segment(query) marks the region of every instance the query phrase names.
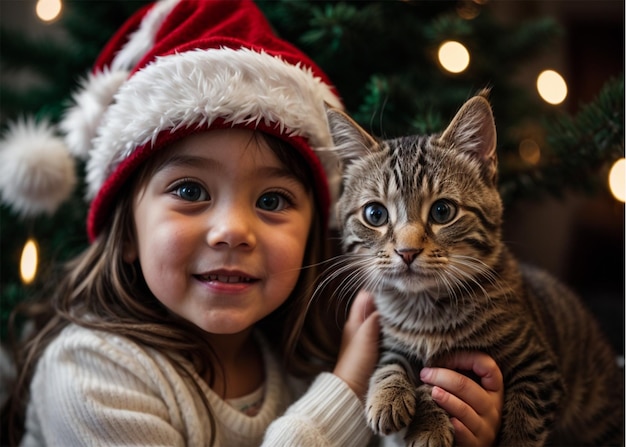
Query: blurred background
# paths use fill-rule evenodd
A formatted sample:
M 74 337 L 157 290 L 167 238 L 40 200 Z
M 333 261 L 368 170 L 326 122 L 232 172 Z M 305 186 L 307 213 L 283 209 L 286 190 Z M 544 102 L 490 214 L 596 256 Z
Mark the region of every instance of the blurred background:
M 611 162 L 596 171 L 604 185 L 590 194 L 576 192 L 565 184 L 561 195 L 543 197 L 537 200 L 523 200 L 509 206 L 507 214 L 506 239 L 520 258 L 544 267 L 565 281 L 582 296 L 586 303 L 597 316 L 616 349 L 624 354 L 624 198 L 618 199 L 611 192 L 607 178 Z M 494 1 L 492 5 L 503 21 L 540 16 L 551 17 L 562 27 L 562 33 L 552 48 L 528 66 L 524 75 L 530 87 L 535 73 L 550 66 L 562 74 L 568 85 L 568 95 L 561 105 L 568 114 L 579 114 L 581 106 L 591 102 L 609 79 L 621 77 L 623 83 L 624 63 L 624 2 L 611 0 L 589 1 Z M 623 195 L 626 187 L 622 181 L 620 188 Z M 623 158 L 623 127 L 621 138 Z M 622 164 L 621 175 L 626 173 Z M 572 152 L 582 148 L 572 147 Z
M 499 140 L 500 184 L 505 203 L 505 241 L 522 260 L 544 267 L 576 290 L 598 318 L 619 353 L 624 353 L 624 195 L 626 191 L 624 158 L 624 2 L 620 0 L 569 1 L 497 0 L 340 2 L 336 1 L 258 1 L 278 33 L 306 51 L 328 73 L 343 97 L 348 111 L 367 129 L 377 136 L 391 137 L 403 134 L 440 131 L 461 104 L 481 88 L 490 87 Z M 80 78 L 89 70 L 102 46 L 120 24 L 145 2 L 110 0 L 0 0 L 0 131 L 10 122 L 26 115 L 55 123 Z M 5 337 L 6 319 L 12 307 L 35 291 L 41 274 L 55 261 L 70 258 L 87 244 L 84 227 L 86 209 L 80 189 L 52 214 L 21 216 L 6 197 L 0 205 L 0 337 Z M 28 260 L 24 246 L 29 239 L 34 240 L 39 263 L 30 263 L 31 276 L 20 272 L 20 262 Z M 617 180 L 612 190 L 608 183 L 611 174 Z

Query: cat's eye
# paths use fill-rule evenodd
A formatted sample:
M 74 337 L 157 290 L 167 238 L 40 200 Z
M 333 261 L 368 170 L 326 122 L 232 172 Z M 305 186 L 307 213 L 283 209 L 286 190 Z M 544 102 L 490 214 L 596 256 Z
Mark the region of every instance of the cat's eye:
M 381 203 L 374 202 L 365 206 L 363 213 L 363 217 L 366 222 L 374 227 L 378 227 L 383 225 L 388 222 L 388 211 Z
M 450 201 L 445 199 L 441 199 L 436 201 L 432 206 L 430 212 L 430 218 L 435 222 L 439 224 L 445 224 L 453 220 L 456 216 L 457 212 L 457 208 L 455 204 Z

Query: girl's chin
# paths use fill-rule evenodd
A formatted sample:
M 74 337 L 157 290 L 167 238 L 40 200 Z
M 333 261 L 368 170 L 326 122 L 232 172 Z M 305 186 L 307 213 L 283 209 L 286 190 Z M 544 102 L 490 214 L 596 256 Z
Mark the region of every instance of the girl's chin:
M 224 314 L 221 317 L 217 314 L 212 316 L 210 320 L 199 321 L 196 319 L 191 319 L 191 322 L 201 329 L 209 334 L 217 336 L 233 336 L 245 333 L 251 329 L 259 320 L 254 318 Z

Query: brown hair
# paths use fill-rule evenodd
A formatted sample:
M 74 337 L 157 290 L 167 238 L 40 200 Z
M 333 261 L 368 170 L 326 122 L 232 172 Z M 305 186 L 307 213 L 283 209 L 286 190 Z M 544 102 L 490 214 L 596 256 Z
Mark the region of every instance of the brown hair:
M 208 373 L 213 378 L 217 360 L 201 329 L 172 313 L 153 296 L 143 278 L 138 262 L 129 265 L 123 258 L 123 247 L 135 237 L 132 210 L 133 198 L 140 185 L 148 179 L 158 163 L 159 154 L 144 165 L 130 182 L 129 194 L 119 196 L 109 221 L 99 236 L 84 252 L 63 267 L 60 280 L 48 280 L 47 284 L 55 284 L 38 301 L 27 303 L 15 311 L 29 318 L 35 328 L 31 336 L 14 351 L 18 374 L 12 396 L 7 403 L 9 432 L 12 444 L 21 438 L 29 385 L 37 362 L 50 342 L 71 322 L 85 327 L 125 336 L 141 345 L 160 350 L 166 355 L 185 353 L 200 375 Z M 299 279 L 288 299 L 274 312 L 258 324 L 284 361 L 286 369 L 294 375 L 310 378 L 321 370 L 329 369 L 336 359 L 339 333 L 335 318 L 326 318 L 332 312 L 328 303 L 312 297 L 315 287 L 329 253 L 329 244 L 325 230 L 326 226 L 318 210 L 314 215 Z M 277 155 L 280 160 L 300 178 L 307 189 L 312 190 L 311 171 L 297 151 L 285 142 L 271 135 L 255 132 L 255 138 L 261 137 Z M 190 374 L 177 362 L 171 361 L 183 376 Z M 205 396 L 198 390 L 210 414 L 211 410 Z

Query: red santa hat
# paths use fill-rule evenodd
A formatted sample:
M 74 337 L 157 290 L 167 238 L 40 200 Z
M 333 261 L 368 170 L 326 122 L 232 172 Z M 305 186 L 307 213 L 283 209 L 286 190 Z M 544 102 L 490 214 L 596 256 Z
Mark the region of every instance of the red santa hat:
M 326 76 L 316 64 L 294 46 L 278 38 L 257 6 L 249 0 L 162 0 L 143 8 L 130 18 L 108 43 L 97 60 L 91 74 L 84 80 L 59 125 L 71 153 L 86 160 L 87 197 L 91 202 L 87 225 L 89 237 L 93 240 L 100 232 L 117 195 L 123 191 L 127 179 L 153 152 L 174 141 L 199 130 L 229 127 L 242 127 L 261 130 L 288 141 L 310 163 L 319 207 L 327 220 L 330 212 L 330 204 L 337 192 L 339 177 L 336 160 L 332 152 L 323 149 L 332 146 L 324 105 L 342 108 L 340 100 Z

